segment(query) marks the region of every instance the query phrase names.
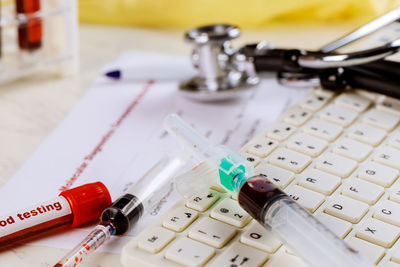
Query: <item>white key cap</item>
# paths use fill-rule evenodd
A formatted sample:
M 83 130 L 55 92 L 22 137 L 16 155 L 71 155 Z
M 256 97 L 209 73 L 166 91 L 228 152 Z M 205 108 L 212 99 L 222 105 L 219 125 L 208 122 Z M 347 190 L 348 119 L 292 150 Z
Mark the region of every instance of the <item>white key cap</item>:
M 325 195 L 329 195 L 340 185 L 341 181 L 339 177 L 326 173 L 316 169 L 309 169 L 302 173 L 299 177 L 298 183 L 302 186 L 312 190 L 316 191 Z
M 261 251 L 244 245 L 239 243 L 235 243 L 226 250 L 220 255 L 216 257 L 215 261 L 214 261 L 209 265 L 210 267 L 233 266 L 247 267 L 260 266 L 268 259 L 268 254 Z
M 385 97 L 381 102 L 380 100 L 378 106 L 377 104 L 377 109 L 389 112 L 397 116 L 400 116 L 400 101 L 396 99 L 388 97 Z
M 255 167 L 256 166 L 261 162 L 261 158 L 249 153 L 243 153 L 242 156 Z
M 169 260 L 185 266 L 192 267 L 197 267 L 202 266 L 215 254 L 215 250 L 210 247 L 185 237 L 180 239 L 176 242 L 171 245 L 166 251 L 165 258 Z
M 253 154 L 259 157 L 265 157 L 271 153 L 278 145 L 279 144 L 275 141 L 271 139 L 265 137 L 261 137 L 251 142 L 251 145 L 250 145 L 248 150 L 247 151 L 248 153 Z
M 342 194 L 347 196 L 364 202 L 371 205 L 375 203 L 382 195 L 384 191 L 382 187 L 360 179 L 352 179 L 347 181 L 346 181 L 342 188 Z
M 273 164 L 297 173 L 301 172 L 311 161 L 310 157 L 294 151 L 282 148 L 279 148 L 273 152 L 268 158 L 268 161 Z
M 331 104 L 321 111 L 319 115 L 322 119 L 338 124 L 342 126 L 347 126 L 349 125 L 357 118 L 358 114 L 357 112 L 342 108 L 335 105 Z
M 374 217 L 375 218 L 390 224 L 400 227 L 400 204 L 398 203 L 393 202 L 393 201 L 386 200 L 382 202 L 376 207 L 375 206 L 375 211 L 373 215 Z
M 385 250 L 381 247 L 365 241 L 355 237 L 351 237 L 345 240 L 351 246 L 360 252 L 360 254 L 370 260 L 372 263 L 377 264 L 382 258 L 384 254 Z
M 324 96 L 323 96 L 313 93 L 310 94 L 305 97 L 305 98 L 300 101 L 300 105 L 301 107 L 310 111 L 315 112 L 319 110 L 328 102 L 329 98 Z
M 371 153 L 372 149 L 372 147 L 368 145 L 358 142 L 348 138 L 341 138 L 334 143 L 332 151 L 337 154 L 355 160 L 359 162 L 363 160 Z
M 282 189 L 286 188 L 289 183 L 294 180 L 294 173 L 278 167 L 272 165 L 267 163 L 261 163 L 255 170 L 256 175 L 257 174 L 262 174 L 266 176 L 269 180 Z
M 304 132 L 329 141 L 333 141 L 335 139 L 342 133 L 343 129 L 341 126 L 331 123 L 318 119 L 312 119 L 311 121 L 307 123 L 304 127 Z
M 379 149 L 379 150 L 375 155 L 373 159 L 377 162 L 397 169 L 400 169 L 400 150 L 388 147 L 386 147 Z
M 294 108 L 284 113 L 286 114 L 284 117 L 284 122 L 291 124 L 295 126 L 300 126 L 304 124 L 312 115 L 312 113 L 303 109 L 299 108 Z
M 400 249 L 398 246 L 397 251 L 396 249 L 392 256 L 391 261 L 393 261 L 400 264 Z M 398 267 L 398 265 L 396 266 Z
M 352 93 L 342 93 L 342 94 L 338 96 L 335 100 L 335 104 L 336 104 L 345 108 L 351 109 L 357 112 L 361 112 L 363 111 L 370 105 L 371 101 L 368 99 L 358 94 Z
M 317 156 L 327 147 L 328 143 L 325 141 L 315 137 L 305 134 L 300 133 L 293 136 L 288 140 L 287 147 L 291 149 L 305 154 L 313 157 Z
M 400 228 L 372 218 L 369 218 L 363 222 L 361 227 L 357 230 L 356 236 L 360 238 L 370 242 L 387 248 L 391 247 L 400 235 Z
M 353 223 L 358 223 L 368 210 L 369 206 L 365 203 L 343 196 L 339 195 L 330 200 L 328 204 L 325 208 L 324 212 L 331 215 Z
M 296 129 L 297 128 L 289 124 L 283 123 L 277 123 L 274 125 L 267 131 L 266 136 L 267 137 L 274 139 L 278 141 L 282 141 L 286 139 L 292 134 L 293 134 Z
M 187 201 L 186 206 L 195 210 L 202 212 L 206 210 L 212 205 L 220 198 L 219 194 L 213 191 L 210 191 L 209 194 L 205 195 L 197 196 L 192 196 L 188 202 Z
M 317 159 L 316 168 L 320 170 L 325 171 L 334 175 L 344 178 L 349 176 L 357 166 L 357 162 L 353 160 L 349 159 L 330 153 L 328 153 Z
M 225 198 L 213 208 L 210 214 L 210 216 L 214 218 L 229 224 L 239 227 L 244 227 L 251 219 L 251 217 L 238 205 L 237 201 L 234 200 L 230 198 Z
M 141 249 L 150 253 L 157 253 L 173 240 L 175 237 L 175 233 L 164 228 L 160 227 L 156 227 L 152 228 L 148 231 L 141 233 L 138 242 L 138 247 Z
M 324 195 L 318 193 L 304 188 L 296 185 L 286 188 L 285 192 L 294 200 L 303 207 L 312 213 L 324 202 Z
M 181 232 L 182 231 L 188 226 L 198 217 L 198 213 L 197 212 L 185 207 L 179 207 L 177 208 L 169 211 L 167 215 L 165 217 L 163 221 L 163 226 L 169 229 L 177 232 Z
M 390 138 L 388 142 L 388 145 L 397 149 L 400 149 L 400 131 L 395 131 L 393 135 Z
M 296 256 L 285 253 L 282 253 L 282 254 L 278 256 L 273 258 L 272 260 L 267 262 L 263 267 L 309 267 L 309 265 L 305 263 L 302 259 Z
M 399 173 L 398 171 L 392 168 L 373 162 L 367 162 L 369 163 L 362 167 L 361 168 L 358 173 L 358 177 L 360 178 L 376 184 L 380 185 L 384 187 L 388 187 L 393 184 L 393 183 L 396 179 L 398 177 Z
M 384 266 L 385 267 L 400 267 L 400 264 L 396 263 L 392 261 L 387 262 Z
M 399 117 L 381 110 L 373 109 L 367 112 L 363 117 L 362 121 L 373 126 L 384 129 L 384 130 L 389 131 L 393 129 L 398 123 L 399 121 Z
M 400 189 L 397 185 L 396 187 L 391 188 L 390 191 L 389 199 L 398 203 L 400 203 Z
M 277 239 L 273 236 L 271 232 L 267 230 L 257 222 L 254 221 L 250 227 L 241 235 L 240 241 L 245 244 L 260 249 L 269 253 L 273 253 L 278 250 L 282 243 Z
M 330 99 L 336 94 L 331 90 L 325 89 L 324 89 L 320 87 L 316 88 L 314 88 L 313 91 L 316 95 L 318 95 L 326 97 Z
M 189 237 L 217 248 L 222 248 L 236 233 L 236 229 L 233 227 L 226 224 L 210 218 L 206 217 L 193 224 L 189 232 Z
M 317 219 L 330 229 L 330 230 L 338 236 L 343 239 L 350 231 L 352 228 L 352 224 L 348 222 L 329 215 L 324 213 L 322 213 L 317 216 Z
M 359 123 L 353 126 L 352 126 L 348 133 L 348 136 L 353 139 L 370 145 L 375 146 L 379 144 L 384 139 L 386 135 L 385 131 L 366 124 Z

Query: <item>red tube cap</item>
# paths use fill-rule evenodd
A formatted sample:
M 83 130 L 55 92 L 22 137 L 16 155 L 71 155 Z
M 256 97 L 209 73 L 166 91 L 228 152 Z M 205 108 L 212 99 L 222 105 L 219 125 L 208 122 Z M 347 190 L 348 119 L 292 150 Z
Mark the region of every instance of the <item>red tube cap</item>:
M 107 189 L 103 183 L 99 182 L 86 184 L 72 189 L 70 189 L 62 192 L 58 195 L 66 198 L 70 205 L 73 216 L 73 221 L 71 226 L 75 227 L 94 220 L 99 219 L 104 209 L 111 206 L 112 202 L 111 197 Z

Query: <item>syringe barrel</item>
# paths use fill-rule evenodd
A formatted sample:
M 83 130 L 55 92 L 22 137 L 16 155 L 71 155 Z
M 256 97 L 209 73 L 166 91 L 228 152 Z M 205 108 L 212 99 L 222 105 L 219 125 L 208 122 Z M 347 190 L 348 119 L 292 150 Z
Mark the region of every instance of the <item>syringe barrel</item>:
M 256 176 L 249 179 L 244 183 L 239 192 L 239 204 L 255 218 L 262 225 L 276 235 L 299 256 L 303 258 L 310 266 L 327 267 L 370 267 L 374 266 L 363 258 L 359 253 L 344 242 L 291 198 L 262 176 Z
M 174 114 L 169 114 L 171 115 L 166 116 L 163 123 L 165 129 L 181 143 L 183 147 L 189 151 L 194 151 L 194 154 L 205 156 L 204 153 L 211 144 L 207 139 L 198 133 L 189 125 L 181 119 L 178 115 Z
M 185 122 L 176 114 L 169 114 L 164 120 L 164 128 L 182 144 L 188 154 L 200 161 L 207 160 L 214 164 L 219 169 L 220 180 L 221 184 L 227 189 L 233 192 L 236 192 L 246 178 L 253 176 L 253 169 L 252 165 L 237 153 L 222 145 L 213 145 L 204 137 L 198 133 L 189 125 Z
M 166 155 L 159 161 L 143 176 L 136 183 L 129 187 L 123 195 L 113 203 L 113 205 L 105 210 L 102 215 L 102 221 L 108 221 L 112 223 L 116 229 L 116 234 L 119 235 L 123 234 L 143 216 L 151 210 L 151 208 L 161 201 L 172 185 L 171 183 L 174 177 L 178 175 L 178 174 L 186 164 L 186 160 L 179 156 Z

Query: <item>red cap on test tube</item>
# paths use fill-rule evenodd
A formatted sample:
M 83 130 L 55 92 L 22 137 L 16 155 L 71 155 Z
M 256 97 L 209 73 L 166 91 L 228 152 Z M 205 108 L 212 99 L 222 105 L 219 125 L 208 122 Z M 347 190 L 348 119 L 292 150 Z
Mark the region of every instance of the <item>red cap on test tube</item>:
M 110 195 L 107 189 L 103 183 L 99 182 L 87 184 L 68 190 L 64 191 L 58 195 L 66 198 L 69 203 L 73 216 L 73 221 L 71 225 L 73 227 L 92 221 L 99 218 L 99 216 L 105 208 L 112 205 L 112 200 Z

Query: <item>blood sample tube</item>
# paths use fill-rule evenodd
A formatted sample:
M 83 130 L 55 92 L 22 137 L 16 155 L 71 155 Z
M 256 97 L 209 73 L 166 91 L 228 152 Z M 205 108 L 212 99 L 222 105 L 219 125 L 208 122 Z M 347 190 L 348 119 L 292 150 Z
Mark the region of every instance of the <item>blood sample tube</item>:
M 100 182 L 86 184 L 69 190 L 61 192 L 58 197 L 21 210 L 0 215 L 0 247 L 4 247 L 13 243 L 36 235 L 48 230 L 65 225 L 69 225 L 75 227 L 94 220 L 98 219 L 104 209 L 112 205 L 111 197 L 105 185 Z
M 40 0 L 16 0 L 16 8 L 17 18 L 19 22 L 18 29 L 18 43 L 21 50 L 33 51 L 41 47 L 42 43 L 42 19 L 38 16 L 40 9 Z

